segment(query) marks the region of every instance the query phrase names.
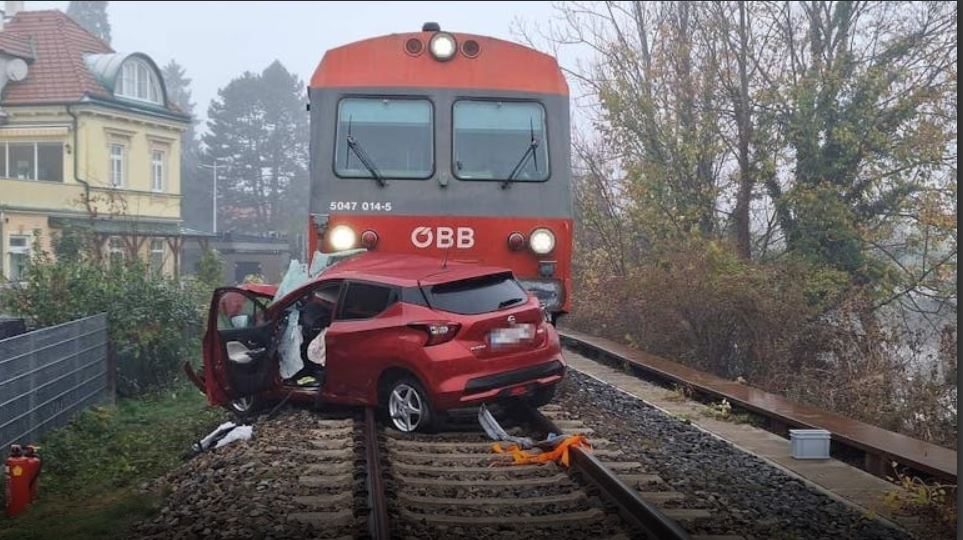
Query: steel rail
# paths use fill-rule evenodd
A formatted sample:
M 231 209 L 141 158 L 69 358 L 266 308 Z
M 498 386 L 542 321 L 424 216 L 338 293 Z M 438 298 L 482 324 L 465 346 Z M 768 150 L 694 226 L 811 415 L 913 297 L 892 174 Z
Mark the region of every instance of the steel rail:
M 621 514 L 628 522 L 645 532 L 649 537 L 667 540 L 687 540 L 691 537 L 678 523 L 665 516 L 658 508 L 642 499 L 638 492 L 626 484 L 589 451 L 574 446 L 570 451 L 571 461 L 575 468 L 595 485 L 613 502 L 618 506 Z M 527 412 L 535 429 L 547 433 L 562 433 L 561 429 L 534 407 L 529 407 Z
M 367 477 L 366 482 L 369 510 L 368 522 L 369 534 L 373 540 L 388 540 L 390 536 L 390 527 L 379 446 L 377 425 L 373 408 L 367 406 L 365 410 L 364 427 L 364 439 Z

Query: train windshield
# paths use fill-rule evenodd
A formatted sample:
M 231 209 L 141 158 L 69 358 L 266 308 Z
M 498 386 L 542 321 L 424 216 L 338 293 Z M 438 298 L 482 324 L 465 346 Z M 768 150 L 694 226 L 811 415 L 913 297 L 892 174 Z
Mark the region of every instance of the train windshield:
M 453 111 L 454 163 L 454 175 L 462 180 L 543 181 L 549 178 L 548 147 L 545 132 L 545 111 L 542 105 L 536 102 L 525 102 L 481 100 L 460 100 L 455 102 Z
M 335 162 L 335 171 L 338 176 L 346 178 L 371 178 L 424 179 L 431 177 L 433 169 L 433 138 L 432 105 L 428 100 L 380 98 L 345 98 L 339 102 Z

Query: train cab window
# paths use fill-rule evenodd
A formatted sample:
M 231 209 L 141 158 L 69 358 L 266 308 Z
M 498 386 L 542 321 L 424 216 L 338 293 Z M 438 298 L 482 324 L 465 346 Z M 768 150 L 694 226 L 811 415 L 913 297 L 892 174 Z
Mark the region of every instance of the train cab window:
M 453 109 L 453 159 L 454 175 L 461 180 L 542 181 L 549 179 L 549 170 L 544 107 L 538 102 L 479 100 L 457 100 Z
M 428 179 L 434 169 L 432 104 L 425 99 L 379 98 L 344 98 L 339 102 L 335 157 L 335 172 L 339 177 L 347 178 Z

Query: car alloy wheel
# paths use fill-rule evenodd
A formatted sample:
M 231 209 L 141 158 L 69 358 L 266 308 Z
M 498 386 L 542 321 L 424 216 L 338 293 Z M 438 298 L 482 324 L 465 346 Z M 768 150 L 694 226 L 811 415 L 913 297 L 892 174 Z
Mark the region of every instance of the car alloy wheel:
M 244 415 L 252 412 L 254 405 L 254 396 L 246 396 L 244 397 L 236 398 L 230 402 L 230 406 L 231 410 L 240 415 Z
M 395 428 L 403 432 L 413 432 L 420 426 L 425 415 L 425 404 L 422 396 L 416 388 L 404 383 L 394 386 L 389 396 L 389 415 Z

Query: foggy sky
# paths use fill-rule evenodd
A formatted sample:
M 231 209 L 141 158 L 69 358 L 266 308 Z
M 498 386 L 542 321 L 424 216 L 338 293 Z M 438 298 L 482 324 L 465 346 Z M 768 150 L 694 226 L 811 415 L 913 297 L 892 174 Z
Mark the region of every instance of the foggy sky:
M 163 67 L 172 58 L 184 66 L 192 84 L 195 115 L 203 123 L 211 99 L 217 96 L 217 90 L 245 71 L 260 72 L 276 58 L 307 83 L 326 49 L 361 39 L 389 33 L 417 31 L 425 21 L 439 22 L 443 30 L 470 32 L 513 40 L 511 25 L 516 18 L 532 21 L 548 20 L 552 10 L 549 2 L 167 2 L 127 2 L 111 1 L 108 6 L 113 48 L 121 52 L 145 52 Z M 69 2 L 29 1 L 25 2 L 25 9 L 66 9 Z

